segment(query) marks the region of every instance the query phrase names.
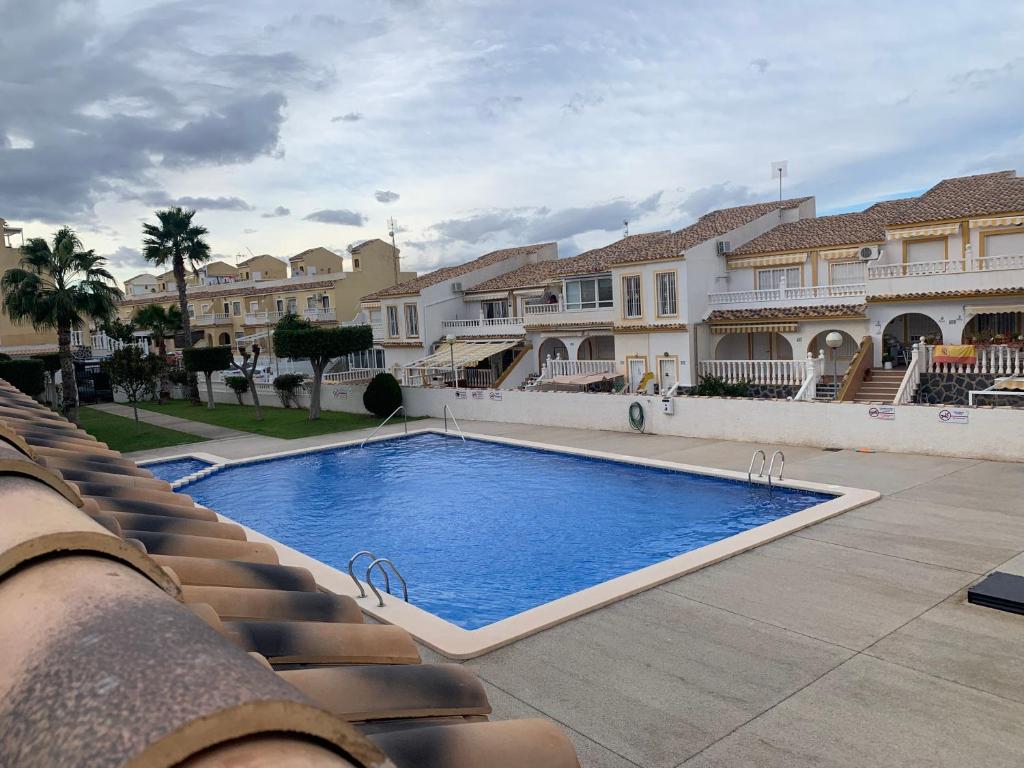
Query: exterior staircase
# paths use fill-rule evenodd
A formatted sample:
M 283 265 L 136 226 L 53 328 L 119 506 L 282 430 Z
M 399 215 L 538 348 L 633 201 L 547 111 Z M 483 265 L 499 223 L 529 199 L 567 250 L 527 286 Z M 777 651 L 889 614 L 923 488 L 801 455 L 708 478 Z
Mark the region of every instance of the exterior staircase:
M 872 368 L 867 370 L 864 377 L 857 385 L 852 398 L 852 402 L 865 403 L 893 403 L 905 374 L 905 370 L 889 370 L 877 368 Z

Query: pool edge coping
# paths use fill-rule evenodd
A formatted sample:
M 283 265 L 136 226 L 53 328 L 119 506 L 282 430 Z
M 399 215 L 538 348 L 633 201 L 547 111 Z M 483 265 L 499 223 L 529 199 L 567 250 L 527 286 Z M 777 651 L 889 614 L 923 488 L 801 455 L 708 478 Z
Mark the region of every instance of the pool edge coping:
M 362 611 L 379 622 L 396 625 L 408 631 L 417 641 L 448 658 L 462 660 L 475 658 L 551 627 L 648 590 L 879 499 L 882 494 L 871 490 L 799 480 L 774 481 L 774 486 L 830 494 L 834 498 L 726 538 L 564 596 L 474 630 L 465 629 L 384 592 L 384 607 L 377 606 L 370 590 L 364 599 L 346 571 L 339 570 L 213 510 L 220 520 L 242 526 L 249 540 L 264 543 L 274 548 L 281 564 L 308 568 L 319 586 L 330 592 L 355 598 Z M 732 480 L 747 481 L 746 473 L 664 460 L 467 432 L 467 438 L 489 442 Z M 355 439 L 319 446 L 282 451 L 230 460 L 217 457 L 216 471 L 237 466 L 355 446 L 364 441 Z M 447 434 L 439 428 L 424 428 L 376 436 L 367 443 L 423 434 Z M 176 489 L 202 478 L 194 475 L 177 481 Z M 172 458 L 202 457 L 196 452 Z

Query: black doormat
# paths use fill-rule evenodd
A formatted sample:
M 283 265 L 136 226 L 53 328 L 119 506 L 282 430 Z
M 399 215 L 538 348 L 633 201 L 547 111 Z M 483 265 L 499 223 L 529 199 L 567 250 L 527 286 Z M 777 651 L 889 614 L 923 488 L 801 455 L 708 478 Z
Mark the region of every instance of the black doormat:
M 1020 614 L 1024 614 L 1024 577 L 995 571 L 979 583 L 968 589 L 968 602 L 977 605 Z

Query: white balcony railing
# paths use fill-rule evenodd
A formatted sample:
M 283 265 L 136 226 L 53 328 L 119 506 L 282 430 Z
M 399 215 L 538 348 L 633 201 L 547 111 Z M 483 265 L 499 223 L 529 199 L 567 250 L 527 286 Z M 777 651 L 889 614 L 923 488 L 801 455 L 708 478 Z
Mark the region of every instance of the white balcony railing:
M 934 358 L 934 346 L 925 345 L 922 357 L 923 363 L 921 367 L 924 372 L 937 373 L 950 373 L 985 374 L 999 376 L 1024 376 L 1024 350 L 1020 346 L 998 345 L 980 345 L 976 347 L 976 363 L 935 363 Z
M 794 301 L 811 300 L 843 299 L 847 300 L 864 298 L 866 286 L 863 282 L 854 284 L 796 287 L 782 287 L 774 289 L 710 293 L 709 298 L 709 305 L 755 304 L 764 305 Z
M 529 315 L 538 315 L 556 313 L 565 310 L 560 302 L 553 302 L 542 304 L 526 304 L 523 308 L 524 314 Z
M 383 368 L 357 368 L 342 372 L 326 374 L 323 376 L 322 381 L 327 384 L 346 384 L 358 382 L 369 381 L 377 375 L 387 371 Z
M 250 325 L 255 325 L 276 324 L 285 314 L 284 312 L 272 311 L 264 311 L 260 312 L 250 312 L 245 315 L 245 324 Z
M 559 376 L 573 376 L 595 374 L 615 374 L 618 370 L 616 362 L 611 360 L 565 360 L 549 357 L 544 363 L 539 380 L 547 381 Z
M 379 341 L 385 339 L 384 323 L 379 321 L 377 322 L 370 322 L 374 341 Z
M 812 371 L 808 370 L 814 365 L 814 358 L 803 360 L 719 360 L 699 362 L 699 372 L 702 377 L 711 376 L 724 379 L 728 383 L 746 382 L 756 384 L 793 385 L 802 386 Z
M 334 309 L 305 309 L 302 314 L 303 318 L 315 322 L 336 322 L 336 314 Z
M 873 280 L 906 277 L 916 277 L 932 275 L 974 273 L 1019 269 L 1024 269 L 1024 255 L 1006 255 L 987 257 L 951 258 L 943 261 L 894 263 L 869 266 L 867 270 L 867 280 Z
M 613 306 L 591 307 L 574 307 L 568 306 L 562 301 L 545 304 L 528 304 L 523 307 L 523 317 L 522 321 L 525 326 L 536 325 L 547 325 L 563 323 L 595 322 L 604 323 L 613 323 L 616 317 L 616 311 Z
M 207 313 L 205 314 L 198 314 L 191 320 L 191 325 L 196 326 L 225 325 L 231 323 L 231 315 L 226 313 Z
M 460 335 L 469 336 L 504 334 L 510 334 L 519 335 L 524 333 L 524 322 L 522 317 L 507 317 L 505 318 L 482 318 L 459 320 L 452 320 L 441 322 L 444 330 Z

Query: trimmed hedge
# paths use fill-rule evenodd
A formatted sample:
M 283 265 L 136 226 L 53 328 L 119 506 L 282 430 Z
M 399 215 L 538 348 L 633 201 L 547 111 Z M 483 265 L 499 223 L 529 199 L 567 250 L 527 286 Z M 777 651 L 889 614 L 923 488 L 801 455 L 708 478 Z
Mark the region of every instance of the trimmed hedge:
M 42 394 L 45 389 L 45 370 L 43 362 L 37 359 L 30 358 L 28 359 L 16 359 L 0 361 L 0 377 L 24 393 L 34 398 Z
M 42 361 L 45 371 L 49 373 L 55 373 L 61 369 L 60 355 L 57 353 L 47 353 L 43 354 L 34 355 L 33 358 Z
M 373 378 L 367 387 L 363 395 L 363 403 L 368 411 L 379 417 L 387 417 L 397 409 L 402 403 L 403 397 L 401 387 L 392 374 L 384 372 L 379 374 Z
M 230 369 L 233 358 L 232 348 L 228 346 L 215 346 L 213 347 L 196 347 L 184 349 L 182 355 L 184 366 L 188 371 L 205 374 Z

